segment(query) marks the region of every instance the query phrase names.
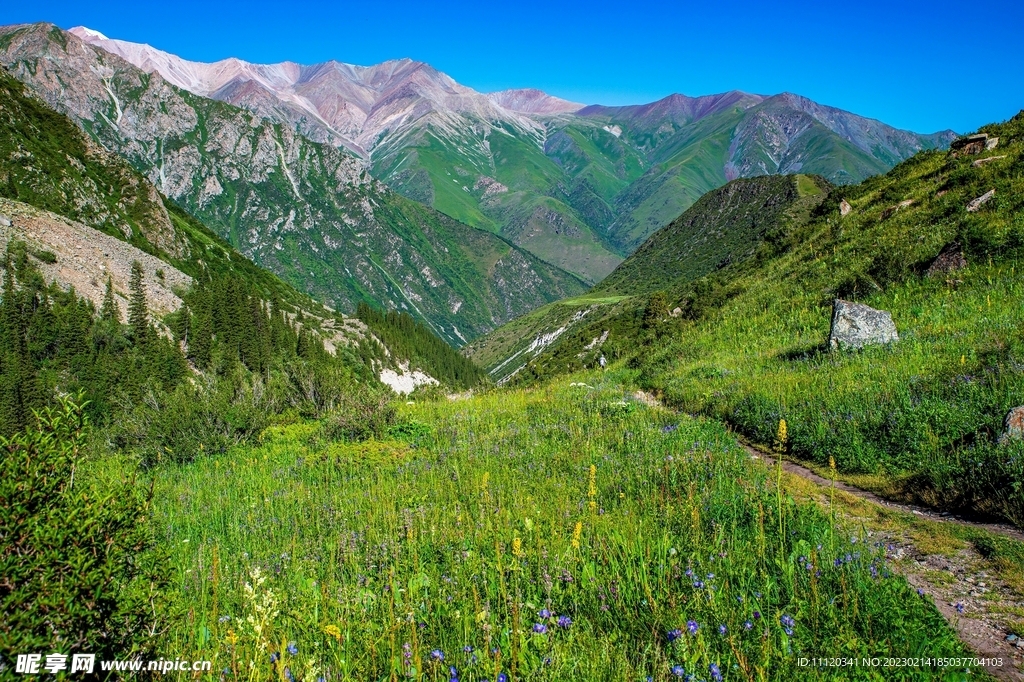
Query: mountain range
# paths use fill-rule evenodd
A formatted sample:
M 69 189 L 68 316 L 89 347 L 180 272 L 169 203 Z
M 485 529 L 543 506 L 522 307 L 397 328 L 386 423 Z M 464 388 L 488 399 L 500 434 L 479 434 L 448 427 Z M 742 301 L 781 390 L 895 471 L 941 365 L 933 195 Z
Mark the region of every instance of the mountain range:
M 349 314 L 359 301 L 405 310 L 430 324 L 433 331 L 456 347 L 509 319 L 559 297 L 583 290 L 581 281 L 493 234 L 472 228 L 396 193 L 370 175 L 358 158 L 334 145 L 312 141 L 292 128 L 233 105 L 193 94 L 47 23 L 0 28 L 0 62 L 38 97 L 79 124 L 96 142 L 125 158 L 163 193 L 259 264 L 277 273 L 297 289 Z
M 305 293 L 348 313 L 361 301 L 410 312 L 448 342 L 459 346 L 545 303 L 579 294 L 609 273 L 649 235 L 675 218 L 701 195 L 737 177 L 800 171 L 843 183 L 881 172 L 919 149 L 945 146 L 954 134 L 916 135 L 788 94 L 768 97 L 737 92 L 696 98 L 677 95 L 636 107 L 584 106 L 529 89 L 480 94 L 426 64 L 405 59 L 364 67 L 339 63 L 257 65 L 234 59 L 208 64 L 187 61 L 149 46 L 113 40 L 83 27 L 64 31 L 48 23 L 0 27 L 0 63 L 42 100 L 73 119 L 98 143 L 125 158 L 163 193 L 254 260 Z
M 332 61 L 307 66 L 289 62 L 261 66 L 232 58 L 210 64 L 188 61 L 149 46 L 112 39 L 80 26 L 71 33 L 191 93 L 237 105 L 278 122 L 287 123 L 311 139 L 347 149 L 365 160 L 372 173 L 400 193 L 471 225 L 496 232 L 539 257 L 593 283 L 601 279 L 648 236 L 678 216 L 701 195 L 735 178 L 778 173 L 812 173 L 838 184 L 854 183 L 886 170 L 919 150 L 945 146 L 956 136 L 950 130 L 925 136 L 908 132 L 791 94 L 765 96 L 735 91 L 698 98 L 675 94 L 650 104 L 615 107 L 575 104 L 535 90 L 509 90 L 487 94 L 468 88 L 425 63 L 404 59 L 364 67 Z

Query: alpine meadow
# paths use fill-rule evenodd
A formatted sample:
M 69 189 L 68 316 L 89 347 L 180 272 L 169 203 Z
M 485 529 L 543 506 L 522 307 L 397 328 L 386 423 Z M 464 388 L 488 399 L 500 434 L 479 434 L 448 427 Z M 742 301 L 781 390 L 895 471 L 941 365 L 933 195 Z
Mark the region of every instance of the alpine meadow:
M 157 679 L 263 682 L 585 682 L 589 681 L 1024 680 L 1024 110 L 966 132 L 911 132 L 788 92 L 667 96 L 639 105 L 582 104 L 529 87 L 480 92 L 422 61 L 394 58 L 379 64 L 198 61 L 63 21 L 0 25 L 0 680 Z M 258 42 L 300 49 L 283 25 Z M 130 34 L 164 40 L 145 11 Z M 105 13 L 76 8 L 79 22 Z M 844 89 L 871 89 L 851 76 Z

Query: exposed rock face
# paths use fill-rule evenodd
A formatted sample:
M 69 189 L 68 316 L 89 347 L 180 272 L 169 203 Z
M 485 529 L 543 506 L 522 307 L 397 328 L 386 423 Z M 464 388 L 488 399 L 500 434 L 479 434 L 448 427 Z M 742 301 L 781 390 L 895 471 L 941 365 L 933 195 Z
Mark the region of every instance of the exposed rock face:
M 927 277 L 934 277 L 960 270 L 967 266 L 967 262 L 963 254 L 962 246 L 957 242 L 952 242 L 944 247 L 926 271 Z
M 974 155 L 982 152 L 987 148 L 988 138 L 987 134 L 982 133 L 967 136 L 956 139 L 950 145 L 951 153 L 954 156 L 967 155 Z M 995 142 L 998 143 L 998 137 Z
M 1005 155 L 998 155 L 976 160 L 972 163 L 972 167 L 976 168 L 990 162 L 1006 158 L 1008 157 Z
M 995 190 L 992 189 L 981 196 L 971 201 L 967 204 L 966 209 L 969 212 L 974 212 L 976 211 L 995 196 Z
M 836 299 L 834 305 L 829 338 L 829 345 L 831 349 L 860 348 L 870 345 L 887 344 L 898 340 L 898 334 L 890 312 L 875 309 L 863 304 Z
M 1024 406 L 1018 406 L 1011 409 L 1007 414 L 1004 420 L 1004 431 L 999 440 L 1000 443 L 1006 443 L 1010 441 L 1017 441 L 1024 440 Z
M 419 370 L 410 371 L 409 362 L 399 363 L 399 372 L 389 368 L 382 369 L 379 376 L 381 382 L 387 385 L 395 392 L 401 395 L 407 395 L 420 385 L 438 385 L 439 381 Z
M 844 198 L 840 203 L 839 207 L 841 216 L 844 217 L 852 212 L 852 207 Z

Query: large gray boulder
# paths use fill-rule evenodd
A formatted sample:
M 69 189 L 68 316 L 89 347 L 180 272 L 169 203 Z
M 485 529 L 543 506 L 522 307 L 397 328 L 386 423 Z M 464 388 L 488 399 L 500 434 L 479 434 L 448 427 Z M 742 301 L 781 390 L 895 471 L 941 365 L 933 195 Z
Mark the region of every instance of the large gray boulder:
M 868 345 L 887 344 L 898 340 L 898 334 L 890 312 L 875 309 L 863 304 L 837 299 L 834 301 L 829 342 L 829 346 L 833 349 L 854 348 L 858 349 Z
M 1007 414 L 1004 420 L 1004 431 L 999 440 L 1000 444 L 1005 444 L 1011 441 L 1019 441 L 1024 440 L 1024 406 L 1019 406 L 1011 409 Z

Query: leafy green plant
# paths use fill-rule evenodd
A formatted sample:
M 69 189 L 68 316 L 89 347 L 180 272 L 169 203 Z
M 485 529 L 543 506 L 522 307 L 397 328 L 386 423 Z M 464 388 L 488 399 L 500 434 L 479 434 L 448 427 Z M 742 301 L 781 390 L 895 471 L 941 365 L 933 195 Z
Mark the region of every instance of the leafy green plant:
M 98 658 L 121 658 L 154 645 L 153 636 L 158 619 L 152 601 L 165 583 L 156 568 L 152 529 L 146 518 L 152 511 L 150 489 L 132 476 L 111 487 L 100 485 L 81 475 L 88 422 L 81 398 L 60 397 L 54 405 L 38 412 L 38 424 L 9 438 L 0 438 L 0 572 L 0 607 L 5 615 L 0 626 L 0 650 L 9 663 L 16 653 L 38 652 L 95 653 Z

